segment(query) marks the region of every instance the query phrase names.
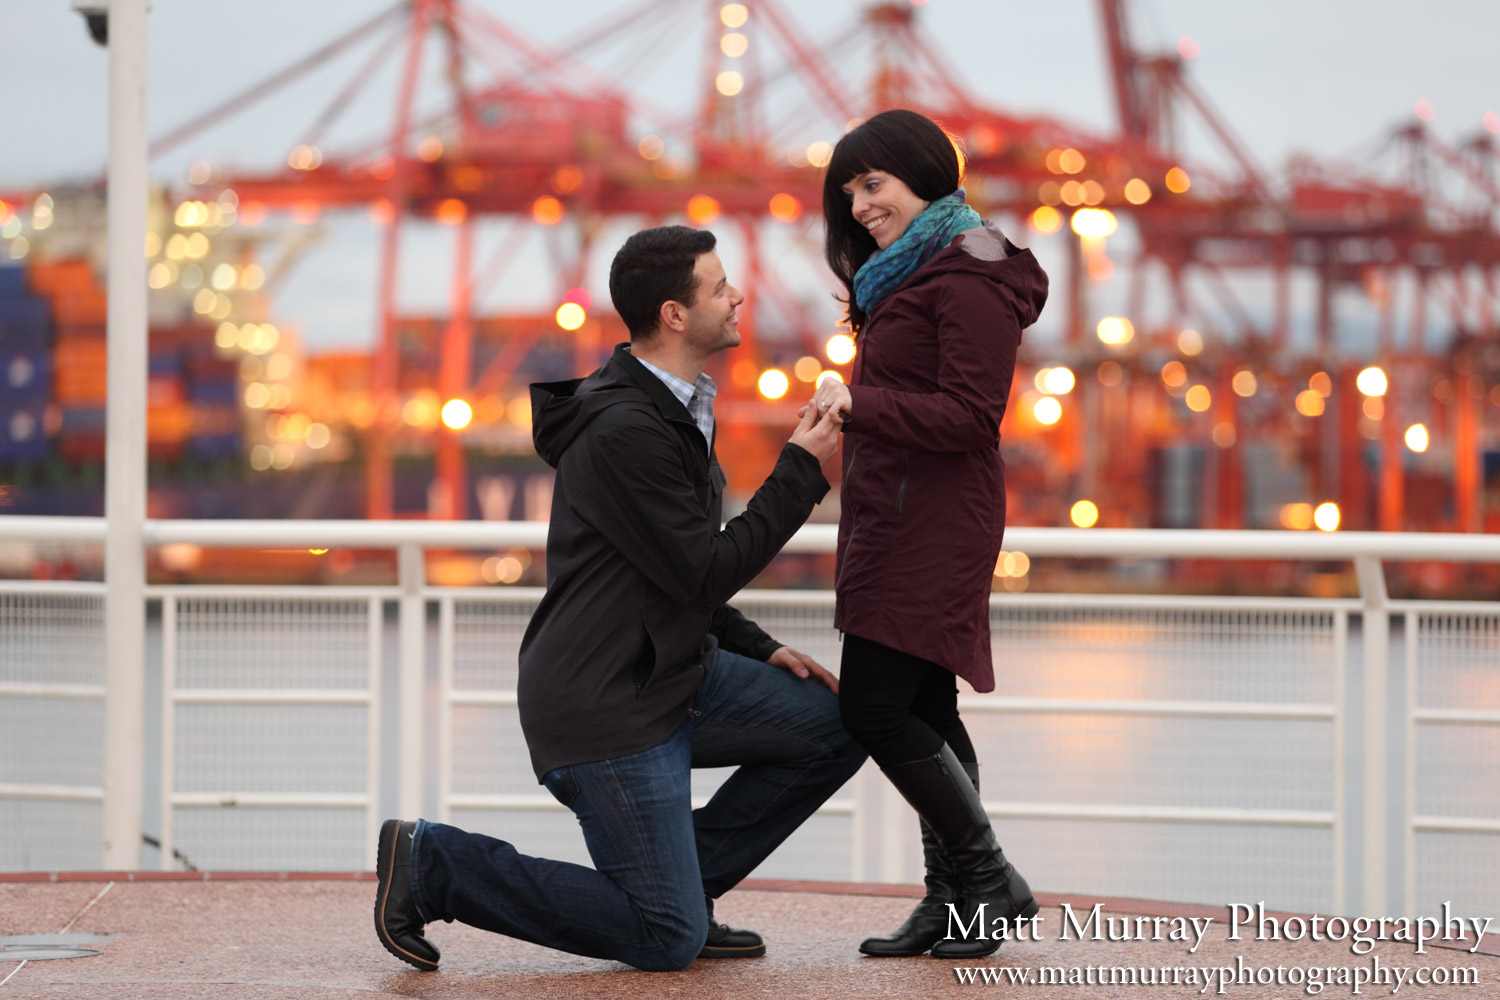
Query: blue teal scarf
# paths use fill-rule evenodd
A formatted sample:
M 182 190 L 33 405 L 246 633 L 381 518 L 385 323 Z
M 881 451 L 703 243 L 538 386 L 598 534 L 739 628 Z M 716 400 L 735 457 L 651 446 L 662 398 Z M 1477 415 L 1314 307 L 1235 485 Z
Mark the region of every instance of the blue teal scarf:
M 957 234 L 982 225 L 977 212 L 965 204 L 965 190 L 960 188 L 951 194 L 932 202 L 907 228 L 895 242 L 874 254 L 859 268 L 853 279 L 853 293 L 857 306 L 867 314 L 888 294 L 942 249 L 948 245 Z

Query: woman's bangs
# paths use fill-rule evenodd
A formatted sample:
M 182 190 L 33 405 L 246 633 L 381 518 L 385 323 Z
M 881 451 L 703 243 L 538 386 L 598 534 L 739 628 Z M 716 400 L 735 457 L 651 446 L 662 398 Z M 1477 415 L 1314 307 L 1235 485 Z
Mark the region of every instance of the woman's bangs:
M 827 177 L 841 187 L 859 175 L 874 170 L 887 168 L 879 165 L 885 161 L 879 142 L 865 128 L 856 128 L 837 143 L 827 169 Z

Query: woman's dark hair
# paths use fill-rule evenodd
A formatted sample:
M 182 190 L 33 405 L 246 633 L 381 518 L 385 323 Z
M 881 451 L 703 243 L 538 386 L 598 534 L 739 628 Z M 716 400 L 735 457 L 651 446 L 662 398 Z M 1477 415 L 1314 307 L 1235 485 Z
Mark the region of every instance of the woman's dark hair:
M 962 174 L 958 154 L 948 133 L 926 116 L 903 108 L 878 113 L 839 139 L 826 170 L 823 191 L 823 210 L 825 225 L 825 260 L 847 290 L 848 321 L 856 333 L 863 325 L 866 317 L 853 297 L 853 276 L 878 247 L 874 239 L 851 215 L 848 197 L 841 188 L 856 176 L 872 170 L 882 170 L 902 180 L 918 197 L 931 203 L 957 190 Z
M 615 255 L 610 268 L 609 287 L 612 302 L 630 332 L 632 342 L 646 341 L 656 332 L 661 305 L 669 300 L 692 306 L 696 300 L 697 282 L 694 271 L 697 258 L 715 249 L 716 239 L 712 232 L 681 226 L 667 226 L 640 231 L 630 237 Z

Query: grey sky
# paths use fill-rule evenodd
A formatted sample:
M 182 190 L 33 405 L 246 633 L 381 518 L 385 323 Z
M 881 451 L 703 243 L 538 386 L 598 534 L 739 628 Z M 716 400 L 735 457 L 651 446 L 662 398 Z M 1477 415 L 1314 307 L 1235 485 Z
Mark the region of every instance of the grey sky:
M 1132 31 L 1140 48 L 1169 51 L 1186 34 L 1203 49 L 1190 72 L 1263 165 L 1276 174 L 1292 152 L 1304 151 L 1326 160 L 1365 156 L 1395 124 L 1412 121 L 1415 101 L 1426 98 L 1436 110 L 1435 131 L 1451 141 L 1479 131 L 1486 111 L 1500 111 L 1500 74 L 1494 54 L 1500 34 L 1500 5 L 1490 0 L 1320 0 L 1211 3 L 1200 0 L 1136 0 L 1131 7 Z M 1096 132 L 1112 131 L 1114 114 L 1095 3 L 1086 0 L 932 0 L 918 12 L 925 33 L 952 61 L 957 75 L 986 103 L 1005 110 L 1056 116 Z M 0 83 L 8 97 L 0 153 L 0 190 L 94 176 L 106 159 L 107 56 L 91 43 L 66 0 L 6 0 Z M 250 4 L 188 0 L 153 0 L 150 22 L 150 130 L 157 135 L 362 21 L 387 3 L 263 0 Z M 324 249 L 313 254 L 280 294 L 278 310 L 305 327 L 309 343 L 359 343 L 373 305 L 374 255 L 366 222 L 334 222 Z M 159 179 L 179 181 L 191 159 L 265 165 L 277 163 L 363 56 L 343 61 L 255 113 L 236 119 L 154 165 Z M 698 2 L 682 20 L 680 44 L 661 43 L 648 60 L 654 70 L 633 88 L 686 114 L 695 108 L 708 2 Z M 552 43 L 626 5 L 610 0 L 541 3 L 486 0 L 478 5 L 534 39 Z M 850 0 L 784 3 L 812 43 L 827 43 L 854 24 L 864 5 Z M 388 90 L 377 87 L 351 111 L 347 134 L 373 138 L 389 127 Z M 436 273 L 410 268 L 402 297 L 415 308 L 440 303 L 447 284 Z M 529 284 L 497 290 L 491 304 L 527 303 Z M 851 84 L 866 79 L 869 67 L 847 62 L 832 68 Z M 1208 162 L 1221 162 L 1218 152 L 1191 136 L 1191 151 Z

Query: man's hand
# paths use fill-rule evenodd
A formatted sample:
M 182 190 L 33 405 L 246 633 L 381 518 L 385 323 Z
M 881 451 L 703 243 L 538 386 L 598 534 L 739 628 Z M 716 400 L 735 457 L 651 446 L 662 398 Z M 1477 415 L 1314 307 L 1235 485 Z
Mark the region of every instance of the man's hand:
M 771 664 L 789 670 L 802 679 L 813 679 L 827 687 L 835 695 L 839 691 L 837 678 L 809 656 L 784 645 L 776 650 L 766 661 Z
M 837 453 L 841 421 L 831 408 L 820 413 L 816 407 L 810 406 L 803 409 L 799 425 L 788 441 L 804 449 L 814 456 L 821 466 Z

